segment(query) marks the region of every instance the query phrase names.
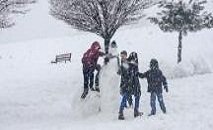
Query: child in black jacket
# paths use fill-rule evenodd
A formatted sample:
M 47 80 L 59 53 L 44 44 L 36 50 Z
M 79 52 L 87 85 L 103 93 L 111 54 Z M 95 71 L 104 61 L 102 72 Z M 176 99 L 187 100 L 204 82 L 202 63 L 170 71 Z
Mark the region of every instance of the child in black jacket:
M 121 78 L 121 82 L 120 87 L 121 91 L 120 92 L 122 96 L 122 98 L 119 110 L 119 114 L 118 119 L 120 120 L 124 120 L 124 115 L 123 113 L 124 109 L 127 105 L 127 100 L 130 106 L 132 106 L 132 95 L 136 96 L 135 97 L 134 118 L 135 117 L 137 117 L 141 115 L 143 113 L 139 112 L 139 105 L 141 93 L 140 89 L 140 85 L 139 80 L 137 75 L 138 69 L 138 64 L 137 53 L 133 52 L 130 54 L 128 58 L 127 57 L 127 53 L 126 51 L 122 51 L 121 54 L 121 64 L 119 74 L 120 72 Z
M 143 73 L 138 73 L 138 76 L 141 78 L 146 78 L 148 83 L 148 92 L 152 93 L 151 94 L 150 100 L 150 104 L 152 109 L 150 114 L 149 115 L 149 116 L 157 114 L 156 113 L 156 98 L 157 96 L 160 106 L 160 107 L 164 114 L 165 112 L 166 114 L 166 108 L 163 99 L 162 90 L 163 92 L 162 85 L 163 85 L 166 92 L 168 92 L 168 87 L 166 79 L 162 72 L 159 68 L 158 61 L 156 59 L 152 59 L 150 62 L 150 68 L 147 72 Z
M 120 120 L 124 120 L 124 116 L 123 111 L 126 106 L 127 108 L 127 100 L 130 104 L 131 106 L 132 102 L 132 101 L 128 100 L 133 98 L 128 98 L 132 96 L 131 95 L 129 91 L 129 73 L 128 69 L 129 67 L 127 59 L 127 52 L 125 50 L 120 53 L 121 58 L 121 62 L 118 73 L 121 77 L 120 86 L 120 93 L 122 97 L 121 103 L 120 105 L 118 119 Z

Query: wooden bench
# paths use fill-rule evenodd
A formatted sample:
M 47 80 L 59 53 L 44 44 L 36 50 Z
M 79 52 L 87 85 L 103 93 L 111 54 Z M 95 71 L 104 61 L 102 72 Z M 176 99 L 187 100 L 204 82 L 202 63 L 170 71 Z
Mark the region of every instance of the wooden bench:
M 66 64 L 66 61 L 70 61 L 71 63 L 71 53 L 68 53 L 64 54 L 56 55 L 55 61 L 51 61 L 51 63 L 56 63 L 65 61 Z

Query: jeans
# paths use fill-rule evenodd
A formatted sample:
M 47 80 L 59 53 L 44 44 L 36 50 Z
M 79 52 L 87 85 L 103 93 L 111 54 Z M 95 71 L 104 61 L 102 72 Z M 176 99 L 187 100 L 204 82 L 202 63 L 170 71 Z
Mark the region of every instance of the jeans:
M 162 93 L 151 92 L 150 103 L 151 107 L 152 111 L 151 109 L 151 114 L 154 114 L 152 115 L 156 114 L 156 98 L 157 96 L 158 100 L 160 107 L 164 114 L 165 112 L 166 114 L 166 108 L 163 100 L 163 96 Z
M 128 99 L 131 95 L 130 96 L 128 92 L 125 92 L 123 95 L 122 100 L 120 106 L 119 112 L 123 112 L 123 111 L 126 106 L 127 101 Z M 139 107 L 140 99 L 140 95 L 136 96 L 135 97 L 135 105 L 134 110 L 137 111 L 138 111 Z

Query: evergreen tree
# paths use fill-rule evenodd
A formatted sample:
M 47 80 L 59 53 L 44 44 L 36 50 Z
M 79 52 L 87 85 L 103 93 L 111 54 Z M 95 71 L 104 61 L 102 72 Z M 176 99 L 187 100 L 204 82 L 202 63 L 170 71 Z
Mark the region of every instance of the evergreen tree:
M 29 10 L 25 9 L 26 4 L 27 5 L 32 4 L 36 2 L 36 0 L 0 0 L 0 29 L 3 28 L 8 28 L 14 25 L 15 23 L 10 19 L 14 16 L 12 15 L 20 14 L 24 14 Z
M 146 9 L 151 6 L 152 2 L 152 0 L 50 0 L 51 7 L 50 12 L 50 14 L 56 18 L 65 22 L 69 25 L 76 29 L 83 31 L 94 33 L 100 36 L 104 39 L 105 51 L 107 53 L 108 53 L 109 45 L 111 39 L 115 33 L 121 26 L 130 24 L 136 22 L 142 18 L 144 17 L 143 10 Z
M 205 0 L 200 1 L 196 0 L 190 0 L 187 2 L 182 1 L 182 0 L 177 1 L 171 0 L 173 1 L 160 1 L 158 5 L 162 10 L 161 12 L 157 13 L 157 17 L 153 17 L 149 18 L 151 22 L 158 25 L 161 30 L 165 32 L 178 32 L 179 34 L 178 54 L 177 55 L 177 63 L 180 63 L 182 60 L 182 40 L 183 36 L 186 36 L 188 32 L 196 32 L 201 30 L 205 28 L 212 28 L 213 26 L 213 18 L 212 13 L 207 13 L 209 12 L 205 11 L 205 7 L 204 5 L 208 2 Z

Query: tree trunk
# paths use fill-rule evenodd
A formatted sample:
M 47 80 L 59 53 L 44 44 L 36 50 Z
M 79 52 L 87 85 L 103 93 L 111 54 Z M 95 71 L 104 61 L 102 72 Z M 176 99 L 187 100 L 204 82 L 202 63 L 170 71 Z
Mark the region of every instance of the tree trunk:
M 182 39 L 183 35 L 182 37 L 182 31 L 180 31 L 179 33 L 179 37 L 178 40 L 179 38 L 178 50 L 177 59 L 177 63 L 180 63 L 182 60 Z
M 104 41 L 105 53 L 108 54 L 109 52 L 110 39 L 111 38 L 105 38 Z
M 104 40 L 105 54 L 108 54 L 109 52 L 109 47 L 111 38 L 105 38 Z M 105 57 L 104 62 L 106 65 L 109 61 L 109 58 Z

